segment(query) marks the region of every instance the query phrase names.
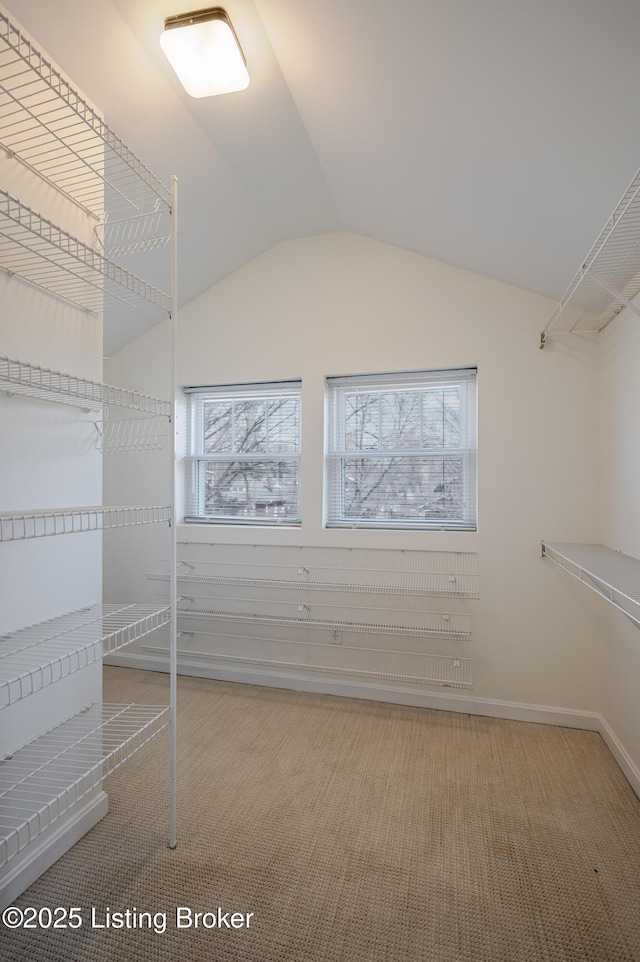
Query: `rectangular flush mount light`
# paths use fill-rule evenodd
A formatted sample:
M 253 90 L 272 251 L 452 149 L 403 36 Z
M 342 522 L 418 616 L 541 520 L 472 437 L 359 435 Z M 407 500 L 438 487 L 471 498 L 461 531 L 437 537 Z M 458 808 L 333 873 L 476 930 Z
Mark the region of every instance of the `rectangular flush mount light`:
M 194 97 L 199 98 L 246 89 L 249 84 L 249 78 L 244 57 L 234 30 L 226 11 L 219 7 L 215 7 L 169 17 L 165 21 L 165 29 L 160 41 L 163 50 L 187 92 Z

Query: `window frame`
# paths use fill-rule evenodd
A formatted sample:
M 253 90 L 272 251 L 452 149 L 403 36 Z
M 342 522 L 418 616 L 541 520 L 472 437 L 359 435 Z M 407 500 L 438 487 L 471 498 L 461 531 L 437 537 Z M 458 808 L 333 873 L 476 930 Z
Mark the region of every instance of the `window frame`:
M 185 522 L 237 526 L 297 527 L 301 525 L 301 452 L 302 416 L 302 383 L 299 378 L 281 381 L 242 382 L 184 388 L 187 407 L 186 500 Z M 243 516 L 204 513 L 204 504 L 207 463 L 244 462 L 251 463 L 291 462 L 297 464 L 297 509 L 295 517 L 255 514 Z M 208 400 L 228 400 L 235 401 L 266 400 L 271 399 L 296 399 L 298 404 L 297 423 L 297 448 L 293 451 L 270 450 L 266 441 L 264 451 L 241 452 L 233 450 L 235 423 L 233 414 L 230 421 L 231 439 L 229 452 L 207 453 L 204 449 L 204 406 Z
M 477 528 L 478 501 L 477 496 L 477 366 L 461 368 L 337 376 L 325 378 L 325 471 L 324 528 L 341 528 L 476 532 Z M 350 516 L 345 509 L 344 462 L 349 459 L 424 458 L 429 457 L 461 457 L 463 465 L 463 517 L 457 519 L 438 517 L 420 519 L 414 518 L 384 518 L 380 519 Z M 381 395 L 395 391 L 420 391 L 453 385 L 463 385 L 461 400 L 461 444 L 451 448 L 422 445 L 417 448 L 388 448 L 380 445 L 372 448 L 346 448 L 346 406 L 348 393 L 366 393 Z M 421 406 L 419 439 L 423 440 L 424 414 Z

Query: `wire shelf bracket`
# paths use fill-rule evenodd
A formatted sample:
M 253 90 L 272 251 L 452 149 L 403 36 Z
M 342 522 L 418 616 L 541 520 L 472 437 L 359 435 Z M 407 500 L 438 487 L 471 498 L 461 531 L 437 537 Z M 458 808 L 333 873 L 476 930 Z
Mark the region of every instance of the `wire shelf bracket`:
M 169 621 L 169 609 L 135 604 L 119 605 L 97 604 L 0 636 L 0 709 L 15 703 L 139 639 L 160 628 L 166 627 Z
M 102 420 L 94 422 L 97 432 L 96 449 L 104 454 L 119 454 L 146 451 L 154 451 L 163 450 L 167 445 L 170 439 L 170 423 L 166 416 L 158 415 L 147 415 L 140 417 L 131 417 L 120 419 L 106 417 Z
M 106 776 L 112 773 L 169 724 L 170 707 L 159 706 L 115 705 L 89 706 L 59 725 L 0 760 L 0 867 L 4 866 L 98 787 Z

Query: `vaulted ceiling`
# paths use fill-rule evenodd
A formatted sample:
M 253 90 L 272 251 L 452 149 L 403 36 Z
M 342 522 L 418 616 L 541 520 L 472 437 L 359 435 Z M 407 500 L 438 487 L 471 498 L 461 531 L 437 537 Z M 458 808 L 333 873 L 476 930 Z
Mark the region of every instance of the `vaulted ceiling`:
M 232 0 L 225 4 L 243 47 L 252 81 L 247 91 L 195 101 L 184 92 L 158 46 L 164 18 L 198 5 L 165 0 L 6 0 L 4 5 L 103 112 L 109 124 L 164 181 L 176 172 L 180 182 L 180 292 L 185 303 L 280 240 L 343 228 L 556 298 L 561 295 L 640 163 L 640 123 L 638 119 L 640 8 L 638 0 L 396 0 Z M 142 330 L 136 323 L 112 331 L 109 352 Z

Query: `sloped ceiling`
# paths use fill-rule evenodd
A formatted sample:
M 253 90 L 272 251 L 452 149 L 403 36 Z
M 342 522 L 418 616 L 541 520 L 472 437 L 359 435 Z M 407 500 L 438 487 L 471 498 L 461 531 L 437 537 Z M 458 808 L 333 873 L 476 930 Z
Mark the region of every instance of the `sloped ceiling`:
M 163 0 L 4 0 L 5 6 L 104 113 L 108 122 L 164 181 L 176 172 L 180 182 L 180 300 L 185 303 L 280 240 L 346 228 L 558 299 L 640 164 L 640 123 L 638 119 L 640 4 L 637 0 L 398 0 L 229 0 L 226 5 L 245 52 L 252 83 L 245 92 L 195 101 L 182 90 L 158 46 L 165 17 L 195 6 Z M 108 354 L 142 331 L 144 321 L 109 326 Z

